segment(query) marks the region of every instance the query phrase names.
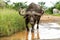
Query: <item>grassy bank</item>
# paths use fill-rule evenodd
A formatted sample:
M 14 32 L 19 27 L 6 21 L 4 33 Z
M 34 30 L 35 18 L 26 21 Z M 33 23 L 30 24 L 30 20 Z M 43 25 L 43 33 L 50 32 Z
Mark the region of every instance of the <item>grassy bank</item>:
M 60 16 L 60 14 L 56 13 L 58 14 L 53 14 L 53 16 Z
M 49 15 L 56 16 L 60 16 L 60 14 L 59 13 L 53 14 L 54 13 L 48 14 L 50 13 L 45 13 L 45 15 Z
M 4 8 L 5 9 L 0 9 L 0 36 L 7 36 L 19 31 L 23 31 L 21 30 L 25 29 L 25 25 L 23 17 L 18 14 L 18 12 L 12 9 L 8 9 Z

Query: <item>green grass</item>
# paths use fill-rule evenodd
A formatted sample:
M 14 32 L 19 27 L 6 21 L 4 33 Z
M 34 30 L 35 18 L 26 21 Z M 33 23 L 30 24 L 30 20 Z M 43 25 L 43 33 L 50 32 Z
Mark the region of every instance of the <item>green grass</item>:
M 58 14 L 53 14 L 53 16 L 60 16 L 60 14 L 56 13 Z
M 60 16 L 60 14 L 58 13 L 52 14 L 54 13 L 48 14 L 50 13 L 44 13 L 47 15 L 58 16 Z
M 3 8 L 5 9 L 0 9 L 0 36 L 8 36 L 16 32 L 21 31 L 24 29 L 25 29 L 25 20 L 24 22 L 23 16 L 20 16 L 17 11 L 16 11 L 12 9 L 11 9 Z

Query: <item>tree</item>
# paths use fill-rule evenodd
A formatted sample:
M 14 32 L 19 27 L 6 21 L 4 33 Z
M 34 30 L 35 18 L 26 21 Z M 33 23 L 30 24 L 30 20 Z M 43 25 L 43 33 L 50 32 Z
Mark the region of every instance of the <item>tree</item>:
M 55 8 L 60 10 L 60 1 L 58 2 L 54 5 Z
M 43 7 L 44 7 L 45 3 L 46 2 L 38 2 L 38 4 Z
M 26 5 L 27 2 L 22 3 L 24 2 L 17 2 L 19 3 L 14 3 L 13 2 L 14 6 L 13 8 L 17 10 L 20 8 L 27 8 L 27 3 Z
M 6 0 L 4 1 L 6 5 L 6 6 L 4 7 L 9 8 L 12 6 L 10 5 L 9 4 L 10 0 Z
M 5 2 L 7 5 L 10 1 L 11 0 L 5 0 Z
M 0 0 L 0 7 L 3 8 L 5 7 L 5 2 L 2 0 Z
M 38 6 L 39 4 L 41 8 L 42 7 L 44 10 L 45 11 L 46 10 L 46 6 L 44 6 L 45 4 L 45 2 L 38 2 Z

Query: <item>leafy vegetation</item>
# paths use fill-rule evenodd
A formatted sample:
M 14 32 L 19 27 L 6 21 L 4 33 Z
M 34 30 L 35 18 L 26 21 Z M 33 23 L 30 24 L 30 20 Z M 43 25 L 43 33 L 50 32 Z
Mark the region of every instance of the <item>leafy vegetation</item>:
M 57 14 L 51 14 L 54 16 L 60 16 L 60 14 L 56 13 Z
M 47 14 L 53 14 L 53 8 L 55 7 L 50 7 L 52 8 L 48 8 L 45 12 Z
M 54 5 L 56 9 L 60 10 L 60 1 L 58 2 Z
M 22 3 L 24 2 L 19 2 L 17 3 L 12 3 L 14 4 L 13 8 L 17 10 L 20 8 L 27 8 L 27 3 L 26 5 L 27 2 Z
M 6 35 L 7 36 L 19 31 L 21 31 L 26 28 L 25 27 L 23 16 L 20 16 L 17 11 L 16 11 L 12 9 L 8 9 L 4 8 L 6 9 L 0 9 L 0 36 L 2 36 Z

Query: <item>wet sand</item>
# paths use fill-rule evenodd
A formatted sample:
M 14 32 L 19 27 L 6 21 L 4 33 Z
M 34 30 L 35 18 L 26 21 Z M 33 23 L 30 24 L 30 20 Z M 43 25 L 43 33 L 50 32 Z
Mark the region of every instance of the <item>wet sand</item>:
M 21 40 L 25 39 L 25 31 L 21 32 L 19 32 L 7 37 L 1 37 L 0 40 Z
M 56 16 L 48 15 L 44 15 L 41 17 L 41 21 L 39 22 L 44 23 L 49 23 L 53 22 L 56 23 L 60 23 L 60 16 Z

